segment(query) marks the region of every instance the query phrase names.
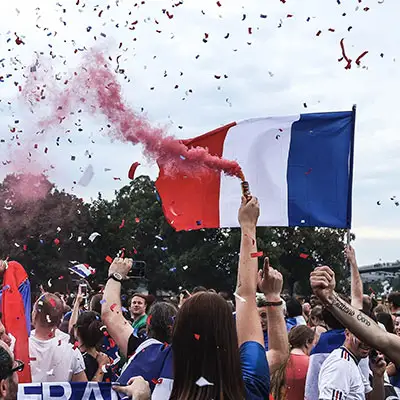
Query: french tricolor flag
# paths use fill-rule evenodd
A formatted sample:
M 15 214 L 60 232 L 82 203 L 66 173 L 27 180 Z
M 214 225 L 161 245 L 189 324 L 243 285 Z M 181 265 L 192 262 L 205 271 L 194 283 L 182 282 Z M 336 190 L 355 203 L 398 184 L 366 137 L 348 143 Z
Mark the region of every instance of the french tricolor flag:
M 230 124 L 195 138 L 183 142 L 189 147 L 206 147 L 211 154 L 237 161 L 242 168 L 251 191 L 259 199 L 261 211 L 259 226 L 289 226 L 351 228 L 351 212 L 355 113 L 355 107 L 352 111 L 305 114 L 290 116 L 252 119 Z M 171 177 L 166 175 L 160 166 L 160 173 L 155 185 L 162 200 L 164 213 L 168 221 L 177 231 L 207 228 L 238 227 L 237 213 L 241 195 L 241 185 L 238 179 L 210 170 L 193 177 L 182 174 Z
M 77 264 L 73 265 L 70 267 L 69 268 L 70 271 L 77 274 L 78 275 L 83 278 L 86 278 L 96 272 L 94 268 L 87 264 Z

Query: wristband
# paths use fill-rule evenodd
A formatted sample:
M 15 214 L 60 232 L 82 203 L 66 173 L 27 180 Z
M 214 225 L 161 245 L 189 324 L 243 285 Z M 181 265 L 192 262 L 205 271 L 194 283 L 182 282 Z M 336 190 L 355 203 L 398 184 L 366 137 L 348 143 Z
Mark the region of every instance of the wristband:
M 267 302 L 264 304 L 268 307 L 272 307 L 281 306 L 283 303 L 282 299 L 281 301 L 275 302 Z

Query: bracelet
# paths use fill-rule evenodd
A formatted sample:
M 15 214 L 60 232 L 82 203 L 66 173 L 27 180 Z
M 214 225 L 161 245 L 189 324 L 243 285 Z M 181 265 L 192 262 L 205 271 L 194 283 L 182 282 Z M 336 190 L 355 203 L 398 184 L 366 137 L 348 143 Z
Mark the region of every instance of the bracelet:
M 283 303 L 282 299 L 281 301 L 277 302 L 267 302 L 264 304 L 268 307 L 272 307 L 281 306 Z

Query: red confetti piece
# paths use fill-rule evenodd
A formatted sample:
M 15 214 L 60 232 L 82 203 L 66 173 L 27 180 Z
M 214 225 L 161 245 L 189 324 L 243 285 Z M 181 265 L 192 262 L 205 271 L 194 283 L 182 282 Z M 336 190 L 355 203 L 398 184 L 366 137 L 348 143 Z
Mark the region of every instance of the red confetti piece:
M 153 315 L 149 315 L 147 319 L 146 324 L 149 325 L 151 324 L 152 316 Z
M 248 33 L 251 34 L 252 34 L 252 29 L 250 26 L 248 29 Z
M 17 36 L 15 41 L 17 45 L 24 44 L 26 44 L 19 38 L 21 37 Z
M 131 166 L 128 173 L 128 178 L 132 180 L 134 179 L 134 175 L 137 168 L 140 164 L 141 163 L 135 162 L 131 165 Z
M 138 252 L 136 248 L 133 248 L 134 254 L 138 254 Z
M 74 350 L 78 348 L 79 346 L 79 345 L 78 341 L 75 341 L 73 347 Z
M 344 38 L 342 38 L 340 42 L 341 49 L 342 51 L 342 55 L 345 60 L 346 60 L 347 64 L 345 68 L 346 69 L 351 69 L 351 64 L 352 60 L 347 57 L 344 46 Z
M 152 382 L 154 385 L 161 384 L 163 380 L 162 378 L 157 378 L 159 379 L 154 378 L 153 377 Z
M 61 340 L 58 341 L 58 346 L 62 345 L 61 344 Z
M 114 180 L 117 181 L 121 181 L 121 178 L 117 177 L 113 177 Z
M 44 150 L 44 153 L 47 154 L 48 150 L 47 146 Z
M 31 357 L 30 356 L 29 361 L 35 361 L 38 360 L 34 357 Z
M 58 276 L 58 280 L 60 280 L 64 279 L 64 276 L 60 276 L 59 278 Z
M 136 224 L 137 223 L 141 222 L 140 221 L 140 220 L 137 216 L 135 219 Z
M 316 36 L 320 36 L 322 32 L 320 29 L 316 34 Z
M 172 13 L 171 15 L 167 10 L 166 14 L 170 20 L 171 19 L 174 17 Z
M 287 14 L 287 18 L 291 18 L 294 16 L 291 14 Z
M 367 7 L 366 7 L 362 10 L 367 11 L 371 8 Z
M 38 144 L 34 144 L 34 148 L 37 149 L 38 148 Z
M 25 243 L 23 246 L 23 250 L 26 251 L 27 251 L 27 246 Z
M 335 32 L 335 29 L 333 28 L 329 28 L 328 31 L 333 32 Z
M 194 334 L 194 338 L 197 340 L 200 340 L 200 335 L 198 334 Z
M 55 237 L 54 242 L 57 246 L 60 244 L 60 240 L 57 238 L 56 239 Z
M 52 298 L 49 299 L 49 303 L 50 303 L 52 307 L 56 307 L 56 303 L 54 299 Z
M 113 260 L 110 256 L 106 256 L 105 260 L 109 263 L 111 264 L 113 261 Z
M 103 12 L 103 10 L 101 10 L 98 15 L 98 17 L 102 17 L 101 16 Z
M 306 259 L 310 256 L 309 255 L 304 253 L 300 253 L 300 258 L 305 259 Z
M 117 306 L 117 304 L 115 303 L 110 306 L 111 311 L 115 311 L 114 310 Z
M 367 53 L 368 55 L 368 51 L 364 51 L 356 60 L 357 61 L 355 61 L 357 65 L 360 65 L 362 57 L 363 58 Z
M 119 229 L 122 229 L 125 225 L 125 219 L 123 219 L 119 227 Z
M 76 5 L 79 5 L 80 0 L 77 0 Z
M 309 169 L 309 170 L 305 172 L 305 175 L 309 175 L 312 171 L 312 168 Z
M 116 346 L 116 345 L 115 341 L 111 338 L 107 339 L 109 340 L 110 346 L 112 348 Z
M 261 251 L 259 252 L 251 253 L 251 257 L 254 258 L 262 257 L 263 256 L 263 252 Z
M 218 7 L 221 7 L 223 5 L 219 2 L 221 1 L 217 1 L 217 3 L 216 3 Z

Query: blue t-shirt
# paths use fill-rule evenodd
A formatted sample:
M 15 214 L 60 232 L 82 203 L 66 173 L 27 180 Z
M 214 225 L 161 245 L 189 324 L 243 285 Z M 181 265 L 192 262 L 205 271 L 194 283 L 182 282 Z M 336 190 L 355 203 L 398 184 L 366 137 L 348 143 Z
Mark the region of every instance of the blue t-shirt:
M 149 383 L 152 393 L 156 384 L 159 386 L 167 386 L 163 391 L 163 400 L 170 397 L 165 394 L 171 392 L 173 381 L 173 354 L 171 346 L 163 344 L 152 339 L 149 339 L 148 346 L 145 341 L 138 349 L 138 351 L 134 358 L 130 361 L 121 375 L 118 382 L 125 386 L 131 377 L 137 376 L 141 376 Z M 268 399 L 269 394 L 270 380 L 269 367 L 267 361 L 265 350 L 262 345 L 256 342 L 246 342 L 240 348 L 240 358 L 242 373 L 246 394 L 246 400 Z M 153 392 L 153 399 L 159 400 L 160 396 L 155 396 Z M 160 382 L 157 382 L 158 378 Z

